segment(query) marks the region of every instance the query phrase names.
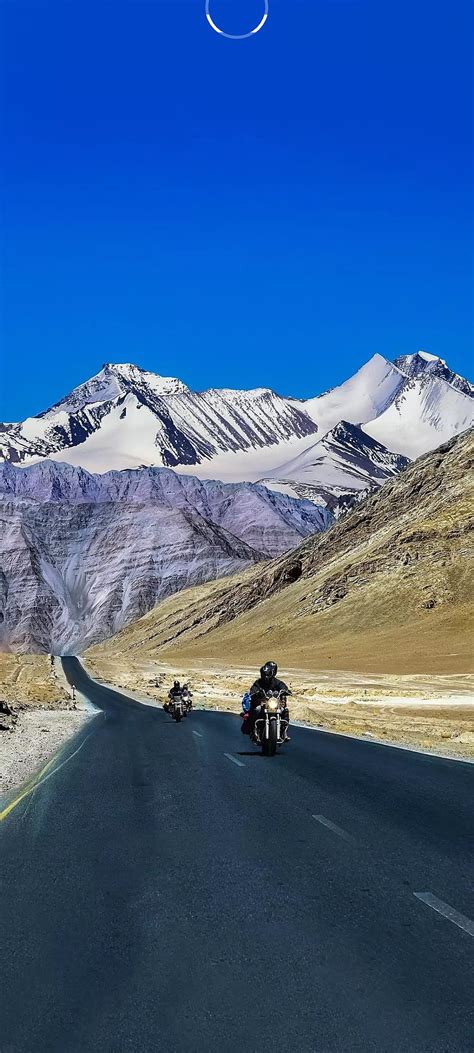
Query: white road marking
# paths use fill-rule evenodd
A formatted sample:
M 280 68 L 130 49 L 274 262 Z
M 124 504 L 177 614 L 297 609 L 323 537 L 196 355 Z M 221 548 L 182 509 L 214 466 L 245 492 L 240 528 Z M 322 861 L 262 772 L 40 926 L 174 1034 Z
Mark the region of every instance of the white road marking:
M 225 752 L 224 756 L 236 765 L 240 767 L 245 767 L 244 763 L 239 760 L 230 754 Z
M 313 818 L 324 826 L 331 830 L 346 841 L 354 843 L 354 838 L 338 825 L 333 823 L 333 822 L 322 815 L 312 815 Z
M 194 736 L 199 737 L 203 737 L 201 733 L 195 730 L 193 730 L 192 733 Z
M 474 922 L 429 892 L 414 892 L 414 896 L 448 919 L 454 924 L 474 937 Z

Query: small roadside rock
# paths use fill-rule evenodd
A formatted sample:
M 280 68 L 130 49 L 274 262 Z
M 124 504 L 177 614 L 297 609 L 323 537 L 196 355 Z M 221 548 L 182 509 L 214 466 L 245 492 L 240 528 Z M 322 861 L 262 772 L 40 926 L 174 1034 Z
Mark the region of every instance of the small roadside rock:
M 11 706 L 5 700 L 0 700 L 0 732 L 6 731 L 11 732 L 15 731 L 15 726 L 18 720 L 18 717 Z

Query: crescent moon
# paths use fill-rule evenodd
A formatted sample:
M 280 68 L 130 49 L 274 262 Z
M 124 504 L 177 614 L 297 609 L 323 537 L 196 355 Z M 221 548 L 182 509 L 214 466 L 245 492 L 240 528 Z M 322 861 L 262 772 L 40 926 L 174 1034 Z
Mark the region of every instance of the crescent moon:
M 238 40 L 246 39 L 258 33 L 263 27 L 268 19 L 269 11 L 269 0 L 263 0 L 264 6 L 264 13 L 262 18 L 258 25 L 247 33 L 241 34 L 229 34 L 216 25 L 212 18 L 210 11 L 210 6 L 211 0 L 206 0 L 205 9 L 206 18 L 211 27 L 216 33 L 229 39 Z

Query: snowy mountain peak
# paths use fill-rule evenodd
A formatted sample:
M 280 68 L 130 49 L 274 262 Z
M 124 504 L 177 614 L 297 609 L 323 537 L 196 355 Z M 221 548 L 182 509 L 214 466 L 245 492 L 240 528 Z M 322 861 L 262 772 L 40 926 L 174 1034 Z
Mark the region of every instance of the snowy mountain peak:
M 422 350 L 418 350 L 415 356 L 409 356 L 412 357 L 417 357 L 417 356 L 425 361 L 430 362 L 441 362 L 446 366 L 446 362 L 438 356 L 433 355 L 430 353 Z
M 79 385 L 67 396 L 40 416 L 48 419 L 57 415 L 59 410 L 71 414 L 100 403 L 106 404 L 131 391 L 142 396 L 160 397 L 177 394 L 189 391 L 185 384 L 175 378 L 162 377 L 130 363 L 117 364 L 105 363 L 99 372 L 90 379 Z
M 364 423 L 376 417 L 387 408 L 406 382 L 407 377 L 398 367 L 377 353 L 345 382 L 317 397 L 305 401 L 304 408 L 311 418 L 317 423 L 320 436 L 331 430 L 340 420 L 348 419 L 355 423 Z
M 430 369 L 435 369 L 440 364 L 446 367 L 446 361 L 424 350 L 418 350 L 413 354 L 400 356 L 395 359 L 395 365 L 403 372 L 409 375 L 415 372 L 421 372 Z
M 426 376 L 433 376 L 444 380 L 459 391 L 474 398 L 474 386 L 467 380 L 451 370 L 444 360 L 424 350 L 419 350 L 415 354 L 399 356 L 395 361 L 394 365 L 407 376 L 413 378 L 418 378 Z
M 101 371 L 106 376 L 112 376 L 117 378 L 128 391 L 132 388 L 140 390 L 144 385 L 155 395 L 164 396 L 186 392 L 190 390 L 182 381 L 176 378 L 162 376 L 144 369 L 131 363 L 105 363 Z

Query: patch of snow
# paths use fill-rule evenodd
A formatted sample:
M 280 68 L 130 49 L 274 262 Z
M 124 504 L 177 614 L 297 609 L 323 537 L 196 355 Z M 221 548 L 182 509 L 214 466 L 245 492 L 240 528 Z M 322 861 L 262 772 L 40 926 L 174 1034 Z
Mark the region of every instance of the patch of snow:
M 44 439 L 50 430 L 52 425 L 51 419 L 44 417 L 32 417 L 25 419 L 22 423 L 22 437 L 27 440 Z M 67 411 L 60 411 L 54 415 L 54 424 L 60 427 L 67 427 L 69 418 Z
M 434 362 L 439 361 L 446 365 L 445 361 L 438 356 L 433 355 L 427 352 L 419 350 L 417 353 L 419 357 L 428 362 Z

